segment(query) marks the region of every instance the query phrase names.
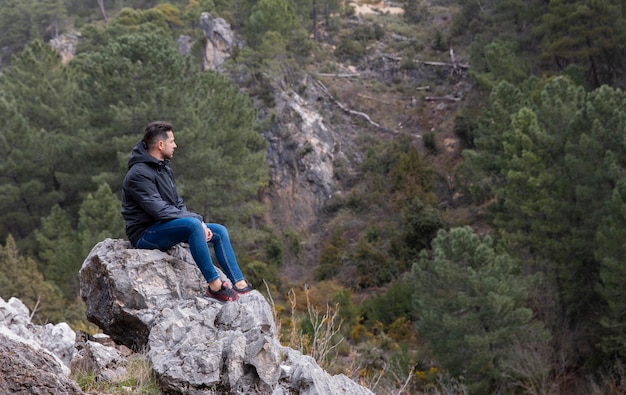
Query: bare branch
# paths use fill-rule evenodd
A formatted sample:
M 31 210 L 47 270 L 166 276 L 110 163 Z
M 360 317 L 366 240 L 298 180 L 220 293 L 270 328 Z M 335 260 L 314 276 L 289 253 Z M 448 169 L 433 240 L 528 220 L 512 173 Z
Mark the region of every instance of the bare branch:
M 362 118 L 375 127 L 382 130 L 386 132 L 391 132 L 391 130 L 386 128 L 379 124 L 375 122 L 370 118 L 368 114 L 359 111 L 355 111 L 348 108 L 343 104 L 336 100 L 330 93 L 325 85 L 321 82 L 317 80 L 313 80 L 318 84 L 322 90 L 340 109 L 349 114 Z

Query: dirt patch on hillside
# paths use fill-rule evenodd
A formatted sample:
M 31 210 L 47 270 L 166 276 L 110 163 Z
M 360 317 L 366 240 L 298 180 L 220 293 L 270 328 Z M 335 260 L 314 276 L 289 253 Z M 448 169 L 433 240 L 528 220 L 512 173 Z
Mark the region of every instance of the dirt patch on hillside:
M 386 13 L 393 14 L 400 14 L 404 12 L 403 8 L 399 7 L 399 3 L 393 1 L 385 0 L 380 2 L 376 3 L 369 4 L 357 2 L 351 2 L 350 5 L 355 8 L 356 14 L 370 14 L 377 13 L 382 14 Z

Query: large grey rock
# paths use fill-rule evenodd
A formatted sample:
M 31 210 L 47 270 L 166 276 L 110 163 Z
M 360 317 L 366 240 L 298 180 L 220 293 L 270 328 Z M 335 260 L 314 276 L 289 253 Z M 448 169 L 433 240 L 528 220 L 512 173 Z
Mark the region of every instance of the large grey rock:
M 66 377 L 61 363 L 50 353 L 45 350 L 21 341 L 14 337 L 10 337 L 0 332 L 0 388 L 3 394 L 48 394 L 52 395 L 61 394 L 69 395 L 84 394 L 76 383 Z
M 6 302 L 0 297 L 0 393 L 15 394 L 83 394 L 77 384 L 68 378 L 70 371 L 69 366 L 75 353 L 74 345 L 75 339 L 75 334 L 67 324 L 63 323 L 55 325 L 49 324 L 44 326 L 36 325 L 31 322 L 28 308 L 18 298 L 11 298 Z
M 141 350 L 147 343 L 150 330 L 163 310 L 169 307 L 175 307 L 182 301 L 201 296 L 204 283 L 197 267 L 173 256 L 157 250 L 132 249 L 129 242 L 107 239 L 96 246 L 85 260 L 80 271 L 80 295 L 87 303 L 86 315 L 89 320 L 97 325 L 117 343 L 122 344 L 135 350 Z
M 74 345 L 76 338 L 75 334 L 69 326 L 65 323 L 60 323 L 55 325 L 49 324 L 42 326 L 31 323 L 29 311 L 22 301 L 16 298 L 11 298 L 6 302 L 0 297 L 0 333 L 32 348 L 36 350 L 45 350 L 46 353 L 50 353 L 50 357 L 57 361 L 61 370 L 64 375 L 68 376 L 70 372 L 70 363 L 76 352 Z
M 87 305 L 87 316 L 117 342 L 136 348 L 148 348 L 148 355 L 163 392 L 170 394 L 308 394 L 373 394 L 369 390 L 356 384 L 343 375 L 332 376 L 322 370 L 313 359 L 280 345 L 270 305 L 258 291 L 241 296 L 237 302 L 221 304 L 202 296 L 206 285 L 185 247 L 178 247 L 168 253 L 155 250 L 132 250 L 126 241 L 107 239 L 95 246 L 80 269 L 81 294 Z

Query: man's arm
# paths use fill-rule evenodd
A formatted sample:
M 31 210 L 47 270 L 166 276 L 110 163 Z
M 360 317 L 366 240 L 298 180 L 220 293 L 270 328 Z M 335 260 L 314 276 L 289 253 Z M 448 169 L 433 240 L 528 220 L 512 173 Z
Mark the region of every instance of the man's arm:
M 136 174 L 128 179 L 128 190 L 135 201 L 140 205 L 142 209 L 156 221 L 168 220 L 185 217 L 195 217 L 202 221 L 202 217 L 195 213 L 188 211 L 183 203 L 179 206 L 173 205 L 164 200 L 152 179 L 144 174 Z M 183 199 L 179 199 L 181 204 Z

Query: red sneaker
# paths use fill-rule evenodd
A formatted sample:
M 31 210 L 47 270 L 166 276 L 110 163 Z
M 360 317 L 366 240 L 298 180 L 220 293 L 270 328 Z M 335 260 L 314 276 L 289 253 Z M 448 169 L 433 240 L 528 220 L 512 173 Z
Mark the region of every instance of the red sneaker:
M 218 291 L 211 290 L 209 286 L 205 293 L 208 297 L 216 300 L 222 303 L 227 302 L 236 301 L 238 298 L 238 294 L 230 288 L 229 289 L 223 281 L 221 287 Z

